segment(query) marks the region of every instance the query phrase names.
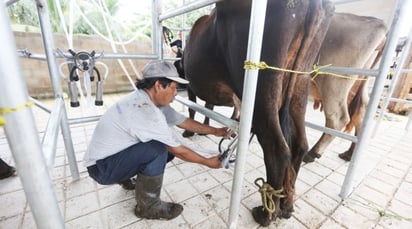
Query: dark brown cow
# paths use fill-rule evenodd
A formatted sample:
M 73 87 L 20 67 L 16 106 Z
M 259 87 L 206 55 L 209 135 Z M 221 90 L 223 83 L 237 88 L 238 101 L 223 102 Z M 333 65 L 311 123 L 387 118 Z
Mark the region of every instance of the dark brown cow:
M 263 150 L 268 184 L 276 190 L 280 190 L 284 198 L 278 195 L 273 195 L 274 207 L 273 214 L 261 206 L 253 208 L 252 213 L 256 221 L 262 225 L 267 225 L 277 217 L 290 217 L 293 208 L 294 186 L 303 156 L 308 150 L 304 120 L 307 100 L 309 76 L 290 73 L 284 71 L 260 70 L 259 75 L 252 128 Z M 197 96 L 211 104 L 222 105 L 234 102 L 229 99 L 234 92 L 241 100 L 244 80 L 244 63 L 246 58 L 251 7 L 251 0 L 227 0 L 216 3 L 216 8 L 211 15 L 200 18 L 192 28 L 184 54 L 184 68 L 186 77 L 190 82 L 190 87 Z M 261 60 L 272 66 L 300 71 L 310 71 L 318 52 L 330 22 L 333 8 L 329 1 L 325 4 L 320 0 L 268 0 L 266 19 L 264 30 Z
M 336 13 L 333 18 L 326 36 L 321 48 L 319 62 L 320 65 L 326 65 L 331 64 L 335 66 L 370 69 L 371 67 L 375 66 L 380 58 L 380 52 L 385 41 L 386 27 L 382 20 L 372 17 L 359 16 L 345 13 Z M 315 78 L 310 90 L 315 102 L 315 109 L 319 106 L 319 102 L 321 102 L 326 121 L 325 126 L 336 130 L 344 130 L 349 133 L 355 127 L 355 135 L 359 134 L 368 99 L 367 84 L 365 78 L 354 76 L 347 78 L 342 78 L 330 75 L 320 75 Z M 315 158 L 319 158 L 327 147 L 336 136 L 328 134 L 323 134 L 316 144 L 314 145 L 304 159 L 305 162 L 313 162 Z M 342 159 L 350 161 L 356 143 L 352 143 L 349 149 L 339 155 Z

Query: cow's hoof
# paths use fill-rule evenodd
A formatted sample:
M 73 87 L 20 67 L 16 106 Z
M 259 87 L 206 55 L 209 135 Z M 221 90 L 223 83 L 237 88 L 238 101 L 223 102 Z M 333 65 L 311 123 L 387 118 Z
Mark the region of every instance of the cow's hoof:
M 308 163 L 314 162 L 315 160 L 313 157 L 308 154 L 306 154 L 303 158 L 303 162 Z
M 303 158 L 303 161 L 307 163 L 309 163 L 314 162 L 316 158 L 320 158 L 321 156 L 321 154 L 316 153 L 312 152 L 308 152 Z
M 262 206 L 260 206 L 252 209 L 252 215 L 255 221 L 262 226 L 266 226 L 265 227 L 269 225 L 271 221 L 269 220 L 268 213 Z
M 350 161 L 352 156 L 352 152 L 347 151 L 338 155 L 338 156 L 342 159 L 346 161 Z
M 292 214 L 294 211 L 293 207 L 289 209 L 285 209 L 281 210 L 278 216 L 280 218 L 289 219 L 292 215 Z
M 182 135 L 182 136 L 186 138 L 194 136 L 194 133 L 189 131 L 184 131 Z

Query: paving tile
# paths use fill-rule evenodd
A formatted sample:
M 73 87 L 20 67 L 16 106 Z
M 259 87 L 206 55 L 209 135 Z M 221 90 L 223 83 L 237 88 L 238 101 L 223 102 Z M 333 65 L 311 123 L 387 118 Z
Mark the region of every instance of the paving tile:
M 236 218 L 236 222 L 233 222 L 236 224 L 236 228 L 241 229 L 250 229 L 261 228 L 254 220 L 250 210 L 246 208 L 241 204 L 238 210 L 238 217 Z M 230 228 L 229 221 L 229 214 L 230 209 L 226 208 L 225 210 L 219 213 L 219 215 Z
M 373 227 L 376 223 L 350 209 L 344 206 L 341 206 L 330 216 L 336 221 L 348 228 L 373 228 Z
M 182 214 L 183 218 L 189 223 L 189 227 L 197 224 L 203 221 L 207 218 L 214 214 L 214 212 L 211 207 L 208 203 L 203 196 L 195 196 L 191 198 L 186 200 L 182 203 L 184 207 L 184 210 Z
M 164 174 L 163 185 L 166 185 L 174 183 L 182 180 L 183 179 L 184 179 L 183 173 L 178 169 L 179 168 L 175 166 L 171 166 L 166 168 Z
M 309 228 L 314 228 L 318 227 L 323 220 L 327 217 L 323 215 L 320 211 L 313 207 L 303 200 L 301 199 L 297 199 L 294 204 L 294 208 L 295 212 L 293 214 L 294 217 L 300 222 L 304 225 Z
M 307 184 L 312 186 L 320 182 L 323 178 L 320 176 L 312 172 L 304 167 L 302 167 L 299 172 L 298 177 L 299 180 Z
M 262 201 L 261 194 L 257 192 L 244 198 L 242 198 L 241 202 L 247 209 L 251 210 L 255 207 L 260 206 L 262 206 Z
M 214 188 L 202 194 L 202 195 L 213 209 L 217 212 L 223 211 L 226 208 L 230 205 L 230 201 L 231 193 L 228 191 L 222 186 L 218 186 Z
M 197 190 L 192 186 L 188 180 L 182 180 L 175 183 L 164 186 L 164 188 L 170 196 L 173 201 L 179 203 L 183 201 L 193 197 L 198 194 Z
M 120 202 L 110 206 L 101 210 L 102 211 L 102 215 L 105 219 L 106 217 L 107 224 L 106 224 L 108 228 L 120 228 L 123 226 L 125 226 L 135 222 L 140 219 L 134 214 L 134 211 L 136 204 L 134 200 L 125 200 L 127 201 Z
M 171 220 L 143 220 L 148 226 L 148 228 L 153 229 L 163 229 L 168 228 L 172 229 L 177 228 L 190 228 L 190 225 L 186 222 L 182 216 L 183 215 L 181 215 L 176 218 Z M 139 228 L 140 229 L 140 227 L 129 227 L 131 228 L 135 228 L 135 229 Z M 183 212 L 187 211 L 187 209 L 186 208 Z M 140 224 L 137 225 L 141 225 L 141 222 Z
M 408 220 L 412 222 L 412 206 L 404 203 L 395 199 L 391 201 L 388 207 L 388 210 L 392 212 L 401 218 Z M 410 196 L 409 195 L 409 199 L 410 201 L 412 197 Z M 412 202 L 408 202 L 409 204 Z
M 22 184 L 19 177 L 17 176 L 13 176 L 15 177 L 10 177 L 6 179 L 0 180 L 0 197 L 1 199 L 1 195 L 12 192 L 20 190 L 22 190 Z
M 306 163 L 304 167 L 314 173 L 322 177 L 327 177 L 333 170 L 321 164 L 316 161 L 312 163 Z
M 329 219 L 324 222 L 323 222 L 319 228 L 320 229 L 343 229 L 346 228 L 342 226 L 342 225 L 335 221 L 330 219 Z
M 65 192 L 66 193 L 65 197 L 69 199 L 73 197 L 77 196 L 94 191 L 96 188 L 95 181 L 93 180 L 89 177 L 82 177 L 77 181 L 75 182 L 71 182 L 67 184 L 64 184 Z
M 408 229 L 412 228 L 412 222 L 410 219 L 409 221 L 407 220 L 398 218 L 394 215 L 390 215 L 388 216 L 382 217 L 380 221 L 379 220 L 379 225 L 386 229 Z
M 67 229 L 79 229 L 83 228 L 98 229 L 102 228 L 103 229 L 109 228 L 108 225 L 107 219 L 103 216 L 101 211 L 97 211 L 89 214 L 83 215 L 79 217 L 72 220 L 66 221 L 65 225 Z
M 91 192 L 98 195 L 98 198 L 101 209 L 102 208 L 112 205 L 118 202 L 121 202 L 126 200 L 130 200 L 136 204 L 135 199 L 135 194 L 134 190 L 125 190 L 119 185 L 111 185 L 101 189 L 99 189 L 97 193 L 95 192 Z M 163 193 L 161 193 L 161 196 L 163 196 Z
M 377 222 L 379 220 L 380 214 L 380 213 L 385 211 L 385 207 L 380 207 L 375 204 L 360 197 L 355 195 L 351 195 L 350 197 L 346 198 L 342 205 L 369 219 L 369 220 Z
M 345 176 L 339 173 L 333 173 L 325 179 L 327 179 L 327 180 L 331 181 L 336 184 L 340 186 L 342 186 L 343 182 L 344 182 Z
M 363 185 L 359 186 L 354 193 L 354 196 L 359 196 L 368 202 L 380 208 L 382 208 L 384 209 L 387 205 L 391 198 L 391 196 L 388 196 L 377 191 L 367 186 Z
M 401 181 L 401 178 L 398 178 L 388 174 L 380 169 L 374 169 L 370 174 L 370 176 L 375 178 L 386 183 L 388 183 L 397 187 Z
M 190 181 L 190 182 L 200 194 L 215 187 L 219 185 L 219 182 L 212 176 L 207 172 L 203 172 L 203 173 L 198 174 L 187 179 Z
M 81 216 L 98 210 L 99 209 L 98 200 L 96 193 L 92 192 L 84 195 L 72 198 L 67 200 L 65 204 L 65 220 L 69 221 L 70 220 Z
M 23 219 L 23 218 L 22 214 L 17 215 L 12 217 L 4 217 L 2 214 L 2 217 L 0 219 L 0 228 L 8 229 L 17 228 L 18 228 L 19 224 L 20 226 Z
M 330 215 L 338 206 L 339 204 L 340 203 L 315 189 L 313 189 L 303 194 L 301 198 L 310 204 L 325 215 Z
M 189 177 L 200 173 L 206 171 L 204 170 L 209 169 L 205 166 L 199 165 L 200 164 L 190 163 L 183 163 L 176 166 L 181 172 L 182 172 L 184 177 Z
M 296 196 L 300 196 L 306 192 L 313 187 L 305 183 L 298 179 L 297 179 L 295 183 L 295 194 Z
M 207 218 L 203 221 L 195 225 L 191 226 L 191 228 L 196 229 L 208 229 L 206 228 L 213 229 L 223 229 L 227 228 L 227 226 L 223 220 L 217 215 L 216 214 Z
M 375 190 L 383 194 L 388 196 L 392 196 L 394 193 L 396 188 L 397 187 L 389 183 L 387 183 L 373 177 L 369 177 L 363 181 L 363 184 L 370 188 Z
M 315 186 L 316 189 L 325 194 L 336 201 L 341 201 L 341 196 L 340 198 L 339 194 L 341 190 L 341 186 L 338 185 L 326 179 L 326 180 L 321 181 L 320 183 Z
M 8 193 L 0 196 L 1 203 L 0 212 L 0 219 L 12 217 L 20 214 L 25 211 L 26 203 L 26 199 L 25 194 L 23 190 L 19 190 L 19 191 Z
M 277 219 L 271 224 L 270 224 L 268 228 L 271 229 L 281 228 L 284 229 L 304 229 L 308 228 L 294 217 L 292 217 L 288 219 Z
M 35 221 L 33 216 L 30 211 L 30 213 L 28 213 L 26 212 L 23 217 L 22 219 L 23 221 L 21 225 L 21 228 L 25 229 L 26 228 L 33 228 L 33 225 L 35 225 Z
M 135 228 L 144 229 L 151 229 L 147 223 L 146 224 L 146 220 L 140 220 L 138 221 L 133 223 L 125 226 L 121 228 L 124 229 L 137 229 Z
M 259 178 L 263 178 L 266 182 L 266 178 L 265 174 L 262 174 L 259 170 L 255 169 L 249 171 L 244 173 L 244 180 L 248 181 L 249 183 L 254 184 L 255 180 Z

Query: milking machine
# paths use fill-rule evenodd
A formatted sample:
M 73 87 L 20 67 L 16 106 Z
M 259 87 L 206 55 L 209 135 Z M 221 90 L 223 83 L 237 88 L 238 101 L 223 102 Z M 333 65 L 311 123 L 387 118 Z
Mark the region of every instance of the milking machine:
M 86 91 L 87 101 L 88 105 L 91 106 L 91 82 L 95 81 L 95 77 L 93 73 L 96 72 L 97 78 L 95 89 L 95 106 L 103 106 L 103 81 L 107 78 L 108 70 L 108 66 L 101 62 L 96 62 L 96 58 L 97 59 L 104 55 L 101 51 L 97 56 L 94 50 L 90 53 L 83 51 L 77 52 L 77 53 L 70 49 L 68 51 L 70 55 L 63 53 L 60 49 L 56 49 L 59 54 L 67 59 L 67 61 L 62 63 L 59 68 L 61 74 L 63 78 L 67 80 L 69 92 L 70 103 L 71 107 L 79 107 L 80 103 L 78 100 L 78 89 L 77 84 L 80 78 L 78 73 L 82 72 L 83 77 L 84 81 L 84 87 Z M 61 69 L 64 64 L 68 64 L 69 71 L 69 75 L 68 80 L 64 75 Z M 102 78 L 99 71 L 96 67 L 96 63 L 104 66 L 106 71 L 104 77 Z
M 236 160 L 236 154 L 235 152 L 238 145 L 238 135 L 234 133 L 233 133 L 231 139 L 223 138 L 220 141 L 218 145 L 219 155 L 219 160 L 221 161 L 222 167 L 228 169 L 228 168 L 233 167 Z M 250 137 L 249 142 L 250 143 L 253 138 L 254 134 L 252 133 Z M 230 140 L 230 142 L 226 143 L 224 142 L 228 142 L 225 140 Z

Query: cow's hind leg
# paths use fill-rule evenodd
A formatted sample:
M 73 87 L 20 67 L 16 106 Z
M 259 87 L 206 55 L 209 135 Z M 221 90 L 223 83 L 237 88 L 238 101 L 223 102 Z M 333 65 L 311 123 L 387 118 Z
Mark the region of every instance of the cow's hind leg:
M 283 137 L 282 132 L 279 126 L 271 128 L 266 127 L 261 127 L 256 131 L 256 135 L 262 147 L 264 154 L 264 159 L 267 177 L 267 183 L 275 190 L 284 190 L 278 195 L 274 195 L 272 198 L 274 205 L 271 213 L 262 206 L 259 206 L 252 209 L 252 214 L 256 222 L 263 226 L 268 226 L 272 220 L 275 220 L 279 216 L 280 208 L 280 195 L 285 195 L 285 191 L 283 188 L 288 167 L 291 157 L 289 149 Z M 278 123 L 280 122 L 272 119 L 271 123 Z M 268 130 L 274 130 L 274 133 L 269 133 Z M 273 118 L 277 120 L 277 117 Z

